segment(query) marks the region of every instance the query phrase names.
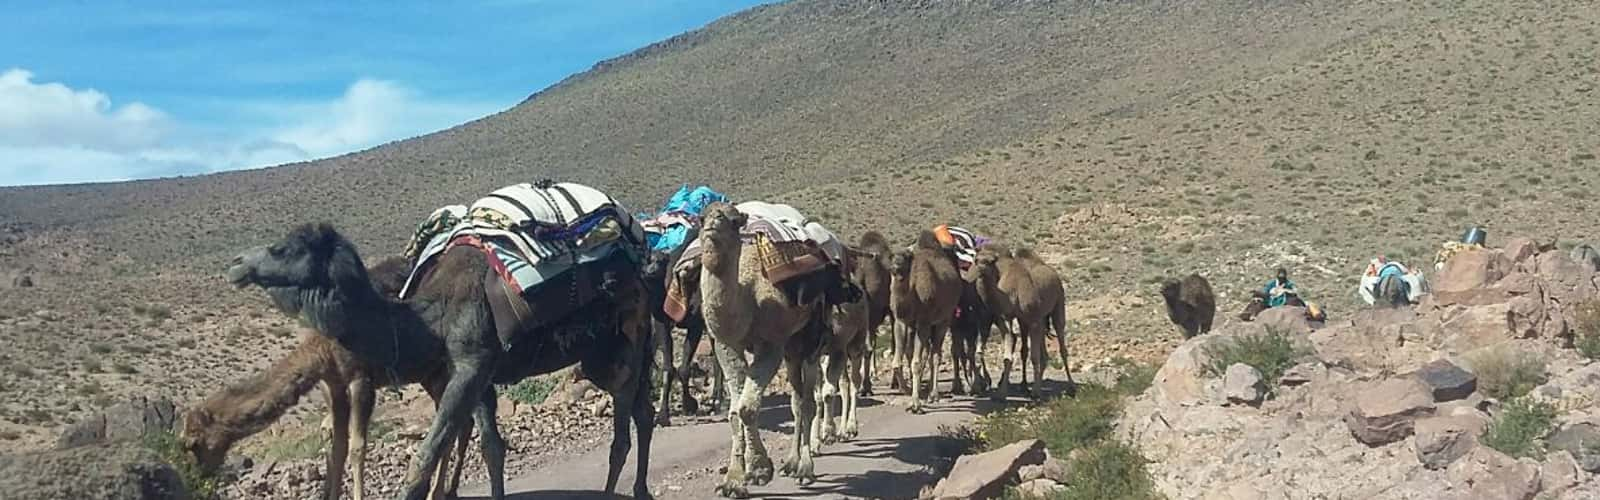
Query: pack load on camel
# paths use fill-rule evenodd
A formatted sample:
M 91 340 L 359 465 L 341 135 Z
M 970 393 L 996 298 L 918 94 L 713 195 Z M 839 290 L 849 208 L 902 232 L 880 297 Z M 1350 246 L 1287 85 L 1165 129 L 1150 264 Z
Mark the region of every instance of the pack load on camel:
M 645 233 L 646 242 L 651 252 L 673 252 L 694 238 L 692 230 L 698 227 L 705 208 L 712 203 L 730 201 L 726 196 L 704 185 L 692 188 L 686 183 L 653 215 L 640 213 L 637 217 Z
M 818 271 L 832 263 L 848 275 L 850 271 L 844 244 L 835 234 L 821 225 L 808 219 L 792 206 L 755 201 L 747 201 L 733 206 L 737 210 L 749 218 L 740 231 L 740 237 L 747 244 L 752 244 L 761 264 L 761 275 L 771 283 L 780 287 L 792 279 Z M 669 283 L 664 309 L 674 320 L 681 320 L 687 312 L 687 298 L 676 279 Z M 676 265 L 680 269 L 699 261 L 699 257 L 703 251 L 700 240 L 696 239 L 688 244 Z
M 977 254 L 977 250 L 992 240 L 963 228 L 947 224 L 941 224 L 932 229 L 934 236 L 942 246 L 953 249 L 958 261 L 958 266 L 960 270 L 964 271 L 970 268 Z
M 503 187 L 469 205 L 452 205 L 439 208 L 421 223 L 407 247 L 406 257 L 412 259 L 412 269 L 398 297 L 403 300 L 414 294 L 418 281 L 439 256 L 456 247 L 465 246 L 480 250 L 509 291 L 514 290 L 526 301 L 544 304 L 556 303 L 557 294 L 566 297 L 573 310 L 589 302 L 600 289 L 600 275 L 615 267 L 638 268 L 644 261 L 645 234 L 641 226 L 609 195 L 582 184 L 542 181 L 536 184 L 522 183 Z
M 1409 305 L 1417 303 L 1421 297 L 1429 291 L 1428 285 L 1423 275 L 1419 270 L 1411 269 L 1398 262 L 1388 260 L 1385 256 L 1379 255 L 1370 261 L 1360 280 L 1359 293 L 1361 297 L 1367 304 L 1391 306 Z

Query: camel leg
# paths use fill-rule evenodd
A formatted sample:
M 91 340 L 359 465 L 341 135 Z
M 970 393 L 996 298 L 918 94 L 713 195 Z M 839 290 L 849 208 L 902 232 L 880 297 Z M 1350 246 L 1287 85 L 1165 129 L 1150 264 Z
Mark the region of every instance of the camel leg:
M 1001 368 L 999 374 L 999 381 L 996 391 L 990 395 L 993 401 L 1003 401 L 1009 394 L 1009 375 L 1015 361 L 1018 344 L 1017 336 L 1012 330 L 1008 321 L 999 323 L 1002 333 L 1003 350 Z
M 1075 394 L 1075 383 L 1072 377 L 1072 371 L 1069 359 L 1066 316 L 1066 305 L 1064 300 L 1057 309 L 1052 311 L 1049 320 L 1055 331 L 1058 349 L 1066 375 L 1067 383 L 1067 394 Z
M 323 499 L 336 500 L 340 498 L 345 470 L 345 463 L 349 453 L 350 409 L 350 402 L 347 391 L 349 385 L 344 381 L 333 378 L 325 379 L 324 390 L 332 420 L 331 436 L 329 440 L 330 449 L 326 456 L 326 467 L 323 484 Z
M 773 463 L 760 437 L 758 415 L 762 395 L 770 384 L 783 361 L 783 346 L 772 346 L 755 354 L 749 368 L 747 378 L 742 391 L 738 396 L 740 407 L 739 417 L 744 424 L 747 455 L 746 459 L 749 464 L 749 474 L 747 479 L 750 485 L 763 486 L 770 482 L 774 473 Z
M 791 472 L 798 485 L 805 486 L 815 482 L 813 455 L 816 445 L 813 441 L 813 426 L 818 410 L 814 396 L 817 383 L 822 376 L 815 356 L 790 361 L 791 404 L 796 406 L 794 441 L 793 445 L 797 462 Z
M 929 358 L 931 363 L 929 376 L 930 392 L 930 402 L 937 402 L 943 397 L 938 382 L 942 369 L 942 364 L 945 357 L 943 353 L 945 340 L 948 335 L 948 324 L 936 324 L 931 329 L 930 347 L 931 351 Z
M 433 500 L 451 500 L 456 498 L 473 430 L 471 418 L 463 418 L 460 422 L 460 429 L 455 437 L 453 452 L 442 457 L 433 474 L 433 479 L 430 489 L 429 498 Z
M 375 399 L 375 388 L 369 379 L 359 378 L 350 382 L 348 391 L 351 405 L 350 424 L 354 428 L 349 433 L 349 449 L 354 452 L 352 478 L 352 499 L 357 500 L 364 500 L 364 464 L 367 452 L 367 442 Z
M 469 415 L 472 408 L 482 397 L 487 388 L 489 380 L 487 367 L 493 363 L 486 360 L 466 358 L 454 363 L 454 376 L 446 386 L 439 401 L 435 417 L 425 438 L 419 446 L 420 454 L 408 473 L 406 480 L 407 486 L 405 498 L 409 500 L 423 500 L 428 495 L 432 481 L 432 472 L 436 471 L 439 463 L 448 450 L 452 438 L 459 432 L 462 418 Z
M 820 401 L 824 404 L 818 410 L 822 417 L 820 433 L 820 444 L 829 444 L 837 441 L 840 437 L 838 422 L 848 405 L 846 401 L 856 398 L 853 385 L 847 383 L 841 388 L 841 378 L 848 380 L 847 367 L 851 357 L 842 349 L 828 355 L 825 374 L 823 396 Z M 834 397 L 839 398 L 839 403 L 834 403 Z M 837 411 L 839 417 L 834 416 Z
M 730 401 L 728 418 L 731 435 L 730 455 L 724 480 L 717 488 L 717 493 L 722 496 L 732 498 L 744 498 L 749 495 L 745 484 L 747 478 L 746 465 L 747 451 L 745 447 L 745 421 L 741 416 L 744 411 L 742 398 Z M 741 394 L 745 385 L 747 370 L 744 354 L 739 348 L 729 345 L 725 342 L 715 342 L 713 347 L 725 376 L 731 380 Z
M 481 403 L 474 409 L 473 418 L 480 434 L 480 450 L 488 472 L 491 498 L 498 500 L 504 499 L 504 469 L 506 445 L 499 431 L 496 418 L 497 406 L 497 395 L 491 384 L 483 393 Z M 471 434 L 465 430 L 462 433 L 463 439 Z M 464 458 L 457 463 L 464 462 Z
M 1045 333 L 1041 325 L 1033 325 L 1031 329 L 1027 334 L 1031 352 L 1031 363 L 1033 364 L 1034 384 L 1029 387 L 1029 398 L 1036 400 L 1040 399 L 1041 389 L 1043 385 L 1043 376 L 1048 357 L 1048 353 L 1045 347 Z
M 647 370 L 636 370 L 641 374 L 634 387 L 632 416 L 635 429 L 637 451 L 635 455 L 636 463 L 636 474 L 633 492 L 634 500 L 649 500 L 653 498 L 648 488 L 648 475 L 655 417 L 651 414 L 654 410 L 649 401 L 650 383 Z M 687 369 L 681 373 L 687 375 Z M 645 357 L 641 362 L 649 360 Z M 688 385 L 686 380 L 684 386 Z M 665 361 L 670 363 L 670 359 Z
M 743 372 L 735 379 L 733 374 L 724 370 L 724 362 L 720 356 L 712 356 L 712 387 L 710 397 L 713 403 L 713 413 L 721 413 L 725 411 L 731 411 L 731 404 L 729 400 L 727 385 L 729 380 L 740 380 L 742 384 Z M 713 351 L 717 350 L 718 340 L 710 339 Z
M 698 402 L 691 392 L 690 375 L 695 355 L 704 333 L 704 326 L 699 322 L 692 322 L 686 329 L 681 363 L 681 367 L 678 372 L 682 378 L 681 382 L 682 392 L 681 398 L 685 414 L 699 414 Z M 713 370 L 712 377 L 719 377 L 717 371 Z M 713 367 L 717 364 L 713 355 Z M 720 381 L 712 383 L 720 387 Z M 670 385 L 662 391 L 670 391 Z
M 924 375 L 925 359 L 928 349 L 925 339 L 919 326 L 912 328 L 915 339 L 911 348 L 912 360 L 910 388 L 911 394 L 911 400 L 908 411 L 914 414 L 923 414 L 922 401 L 922 379 Z
M 658 349 L 661 355 L 662 363 L 661 369 L 663 386 L 659 396 L 656 413 L 656 425 L 665 426 L 671 426 L 671 404 L 673 383 L 679 377 L 679 373 L 674 362 L 672 334 L 672 325 L 665 322 L 652 320 L 651 324 L 654 340 L 658 345 Z M 687 408 L 688 400 L 684 399 L 686 413 L 693 412 Z M 685 393 L 687 394 L 687 382 L 685 381 Z M 685 349 L 691 348 L 686 345 Z
M 966 394 L 966 388 L 972 386 L 966 377 L 970 376 L 970 370 L 966 363 L 966 343 L 964 335 L 952 329 L 950 333 L 950 356 L 952 363 L 952 371 L 951 394 Z
M 865 350 L 866 358 L 861 362 L 856 362 L 852 359 L 849 369 L 858 371 L 865 376 L 860 378 L 864 381 L 858 385 L 859 393 L 851 393 L 860 396 L 868 396 L 872 395 L 872 389 L 870 381 L 873 359 L 875 355 L 876 340 L 878 333 L 875 328 L 869 328 L 865 333 Z M 847 379 L 852 378 L 852 374 L 846 376 Z
M 904 389 L 909 395 L 910 391 L 906 384 L 904 370 L 908 368 L 908 359 L 911 354 L 909 347 L 911 333 L 907 331 L 909 326 L 894 321 L 891 325 L 891 347 L 892 375 L 890 383 L 890 389 Z

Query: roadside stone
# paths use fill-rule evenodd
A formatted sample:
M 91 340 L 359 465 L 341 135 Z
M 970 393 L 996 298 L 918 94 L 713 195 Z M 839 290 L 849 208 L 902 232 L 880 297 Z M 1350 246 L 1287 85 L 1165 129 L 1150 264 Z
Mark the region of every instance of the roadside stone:
M 1212 342 L 1227 341 L 1215 335 L 1201 335 L 1185 341 L 1176 348 L 1157 372 L 1153 380 L 1152 394 L 1156 400 L 1165 404 L 1184 406 L 1194 405 L 1210 399 L 1206 389 L 1205 367 L 1208 361 L 1205 350 Z
M 58 438 L 56 449 L 65 449 L 88 445 L 140 440 L 148 435 L 160 432 L 171 432 L 175 427 L 178 418 L 176 405 L 168 398 L 135 397 L 111 406 L 101 413 L 91 416 L 68 427 Z
M 110 444 L 94 443 L 71 448 L 15 455 L 0 456 L 0 490 L 7 499 L 112 499 L 185 500 L 193 497 L 176 472 L 153 452 L 144 448 L 140 444 L 123 442 Z
M 1018 469 L 1018 480 L 1023 483 L 1044 478 L 1044 466 L 1042 465 L 1024 465 Z
M 1048 457 L 1042 466 L 1043 468 L 1043 477 L 1059 483 L 1065 484 L 1069 476 L 1069 469 L 1066 461 L 1053 457 Z
M 1503 248 L 1503 252 L 1506 257 L 1511 263 L 1516 264 L 1520 263 L 1538 254 L 1538 244 L 1533 239 L 1525 237 L 1515 237 L 1508 241 Z
M 958 458 L 948 477 L 940 481 L 930 494 L 931 499 L 973 499 L 996 498 L 1002 494 L 1005 486 L 1014 482 L 1019 468 L 1025 465 L 1038 465 L 1043 463 L 1045 458 L 1045 445 L 1037 438 L 1014 443 L 990 452 L 974 455 L 965 455 Z
M 1433 415 L 1435 409 L 1429 388 L 1413 378 L 1396 378 L 1387 380 L 1355 394 L 1355 404 L 1345 418 L 1346 424 L 1357 440 L 1370 446 L 1379 446 L 1404 439 L 1413 433 L 1416 419 Z
M 1240 363 L 1236 363 L 1228 367 L 1224 378 L 1223 393 L 1229 403 L 1256 405 L 1261 402 L 1265 392 L 1265 386 L 1260 372 L 1253 367 Z
M 1454 467 L 1450 470 L 1452 478 L 1460 484 L 1470 485 L 1466 491 L 1466 498 L 1481 499 L 1532 499 L 1538 491 L 1540 470 L 1539 464 L 1531 460 L 1518 460 L 1485 446 L 1477 446 Z
M 1286 370 L 1279 380 L 1279 384 L 1285 386 L 1297 386 L 1318 381 L 1324 379 L 1327 375 L 1327 369 L 1320 361 L 1306 361 L 1298 364 Z
M 1485 417 L 1457 416 L 1445 416 L 1419 419 L 1415 424 L 1415 450 L 1419 461 L 1429 470 L 1439 470 L 1445 468 L 1469 452 L 1477 443 L 1477 436 L 1482 433 L 1488 422 Z
M 1540 492 L 1552 497 L 1556 497 L 1581 483 L 1584 478 L 1578 463 L 1570 452 L 1558 450 L 1547 455 L 1546 460 L 1541 467 L 1539 476 Z
M 1477 249 L 1468 249 L 1454 254 L 1447 262 L 1437 281 L 1433 286 L 1434 291 L 1455 292 L 1485 287 L 1494 283 L 1504 276 L 1511 266 L 1504 253 L 1499 250 Z
M 1051 498 L 1059 492 L 1065 490 L 1066 487 L 1056 482 L 1049 479 L 1033 479 L 1035 480 L 1026 481 L 1017 487 L 1018 491 L 1028 498 Z
M 1575 459 L 1579 467 L 1590 473 L 1600 473 L 1600 427 L 1590 422 L 1578 422 L 1566 425 L 1550 436 L 1547 441 L 1550 449 L 1566 451 Z
M 1474 374 L 1464 369 L 1447 359 L 1439 359 L 1425 365 L 1413 374 L 1418 380 L 1429 386 L 1434 402 L 1439 403 L 1464 399 L 1477 390 L 1477 379 Z

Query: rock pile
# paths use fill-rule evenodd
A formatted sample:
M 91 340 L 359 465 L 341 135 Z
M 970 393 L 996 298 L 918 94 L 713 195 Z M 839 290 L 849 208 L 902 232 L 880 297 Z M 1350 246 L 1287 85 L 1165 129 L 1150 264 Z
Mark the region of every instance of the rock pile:
M 1460 252 L 1448 262 L 1432 293 L 1414 308 L 1363 310 L 1324 325 L 1301 324 L 1292 310 L 1254 323 L 1224 325 L 1210 334 L 1187 340 L 1171 353 L 1149 390 L 1131 401 L 1119 422 L 1119 434 L 1155 461 L 1149 468 L 1161 492 L 1173 499 L 1230 498 L 1452 498 L 1561 499 L 1600 498 L 1600 413 L 1594 390 L 1600 386 L 1600 364 L 1583 359 L 1572 348 L 1577 306 L 1600 295 L 1595 266 L 1526 239 L 1516 239 L 1501 248 Z M 1527 396 L 1556 408 L 1554 432 L 1541 440 L 1543 449 L 1518 459 L 1479 442 L 1508 404 L 1483 394 L 1487 365 L 1475 367 L 1473 362 L 1494 353 L 1525 353 L 1544 364 L 1547 379 Z M 1277 380 L 1261 380 L 1270 395 L 1258 404 L 1247 404 L 1253 393 L 1248 372 L 1236 364 L 1221 374 L 1210 373 L 1212 346 L 1270 330 L 1284 334 L 1305 353 Z

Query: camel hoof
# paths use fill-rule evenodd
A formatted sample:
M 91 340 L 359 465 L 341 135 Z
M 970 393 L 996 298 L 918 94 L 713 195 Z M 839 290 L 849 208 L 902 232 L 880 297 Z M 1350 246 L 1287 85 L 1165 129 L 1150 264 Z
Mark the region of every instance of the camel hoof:
M 642 491 L 635 491 L 633 495 L 634 500 L 654 500 L 653 496 L 647 489 Z
M 859 430 L 855 428 L 848 428 L 843 431 L 841 438 L 842 441 L 847 441 L 852 440 L 859 436 Z
M 659 413 L 654 420 L 655 426 L 660 427 L 670 427 L 672 424 L 670 415 L 666 413 Z
M 797 474 L 798 466 L 794 460 L 790 459 L 785 461 L 778 469 L 779 474 L 785 477 L 795 477 Z
M 725 483 L 716 487 L 716 493 L 720 496 L 726 498 L 732 498 L 741 499 L 749 497 L 749 493 L 745 486 L 741 484 L 733 484 Z
M 925 414 L 925 410 L 919 405 L 914 405 L 907 408 L 907 412 L 911 414 L 917 415 L 921 415 Z
M 799 486 L 810 486 L 816 482 L 816 478 L 814 474 L 807 475 L 803 475 L 794 479 Z
M 770 458 L 762 457 L 756 460 L 746 476 L 746 483 L 751 485 L 760 486 L 764 486 L 772 481 L 774 473 L 774 468 L 773 463 Z
M 831 433 L 824 434 L 819 441 L 825 445 L 830 445 L 835 444 L 839 442 L 839 437 L 837 433 L 829 432 Z

